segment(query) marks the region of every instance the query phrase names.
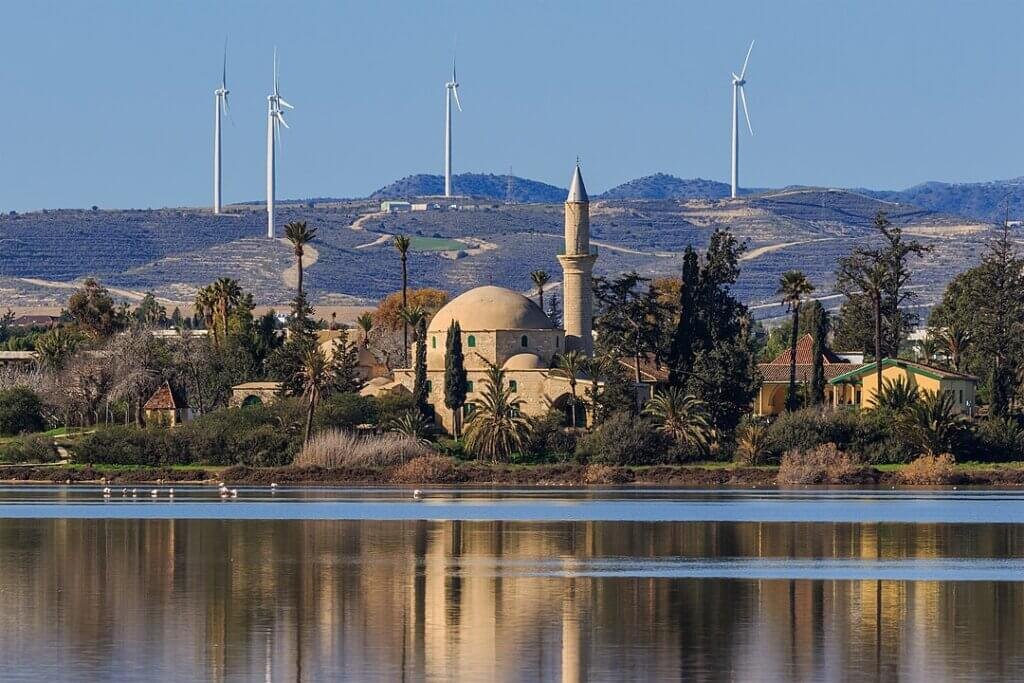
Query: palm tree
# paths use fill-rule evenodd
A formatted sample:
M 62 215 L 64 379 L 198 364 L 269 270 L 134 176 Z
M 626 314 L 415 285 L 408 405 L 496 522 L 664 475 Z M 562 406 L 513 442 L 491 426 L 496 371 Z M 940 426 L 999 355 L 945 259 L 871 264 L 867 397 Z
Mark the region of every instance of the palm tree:
M 917 346 L 917 354 L 918 360 L 926 364 L 933 362 L 939 351 L 935 333 L 930 329 L 923 338 L 919 342 Z
M 956 402 L 951 392 L 925 392 L 922 398 L 914 403 L 900 419 L 900 424 L 905 434 L 919 449 L 923 455 L 933 456 L 952 451 L 967 425 L 966 418 L 957 412 Z
M 903 415 L 921 400 L 920 390 L 916 386 L 912 386 L 904 377 L 898 377 L 893 380 L 885 380 L 880 391 L 876 395 L 872 402 L 872 408 L 886 410 L 896 415 Z
M 295 378 L 301 383 L 303 390 L 303 396 L 308 403 L 303 443 L 308 443 L 310 438 L 314 413 L 316 406 L 325 390 L 331 385 L 334 379 L 334 369 L 323 352 L 319 347 L 314 346 L 303 353 L 301 363 Z
M 388 426 L 390 432 L 411 438 L 425 445 L 429 444 L 428 437 L 432 430 L 432 425 L 430 421 L 418 411 L 410 410 L 391 420 Z
M 489 366 L 479 401 L 474 402 L 475 410 L 470 416 L 465 427 L 464 442 L 467 449 L 478 456 L 489 457 L 495 462 L 501 459 L 507 459 L 512 453 L 522 451 L 530 432 L 531 421 L 521 413 L 522 399 L 516 398 L 504 380 L 504 371 L 493 365 Z
M 691 395 L 685 395 L 679 387 L 674 387 L 657 392 L 644 408 L 644 413 L 654 418 L 658 425 L 658 430 L 675 441 L 679 446 L 696 449 L 701 455 L 709 451 L 712 429 L 707 419 L 705 403 Z
M 374 325 L 373 317 L 371 313 L 365 312 L 356 319 L 356 325 L 363 331 L 363 347 L 366 348 L 369 346 L 369 335 Z
M 765 423 L 752 421 L 744 424 L 736 431 L 736 457 L 740 462 L 750 465 L 755 465 L 759 464 L 768 451 L 768 427 Z
M 558 366 L 555 370 L 556 374 L 565 378 L 569 381 L 571 396 L 571 416 L 573 429 L 577 426 L 577 380 L 582 374 L 587 361 L 587 356 L 581 352 L 576 350 L 572 350 L 558 356 L 557 360 Z
M 598 384 L 602 379 L 607 377 L 617 365 L 617 361 L 612 355 L 601 355 L 585 359 L 582 368 L 583 373 L 591 379 L 591 385 L 586 392 L 589 396 L 591 404 L 592 423 L 596 425 L 599 421 L 600 405 L 600 393 Z
M 67 329 L 63 327 L 56 327 L 37 338 L 34 345 L 39 359 L 39 364 L 42 368 L 58 372 L 64 368 L 68 360 L 78 348 L 79 338 Z
M 293 252 L 297 260 L 297 289 L 300 296 L 303 291 L 303 266 L 304 248 L 306 244 L 313 240 L 316 234 L 317 228 L 308 228 L 306 221 L 294 221 L 285 225 L 285 234 L 286 238 L 293 246 Z
M 550 276 L 545 270 L 535 270 L 530 273 L 531 279 L 537 291 L 539 305 L 542 311 L 544 308 L 543 298 L 545 285 L 550 281 Z
M 200 288 L 197 292 L 194 303 L 196 313 L 200 315 L 204 322 L 204 326 L 210 331 L 212 327 L 212 333 L 214 337 L 214 345 L 217 345 L 217 332 L 213 323 L 215 306 L 212 285 L 206 287 Z
M 404 235 L 395 235 L 393 244 L 400 256 L 402 276 L 402 305 L 403 309 L 407 307 L 408 303 L 408 272 L 407 268 L 408 252 L 411 245 L 411 241 L 409 237 Z M 403 338 L 404 360 L 405 365 L 408 366 L 409 330 L 409 326 L 406 322 L 403 327 Z
M 949 324 L 939 332 L 939 340 L 948 359 L 952 369 L 959 372 L 961 368 L 961 362 L 963 354 L 971 342 L 971 338 L 969 330 L 954 324 Z
M 415 330 L 418 328 L 420 321 L 426 318 L 426 311 L 420 306 L 416 306 L 404 307 L 399 311 L 399 315 L 406 327 Z M 413 341 L 417 341 L 414 334 Z
M 242 296 L 242 291 L 236 280 L 229 278 L 219 278 L 211 287 L 211 293 L 212 301 L 215 306 L 216 314 L 215 327 L 219 325 L 222 340 L 227 335 L 227 321 L 230 310 L 237 306 Z
M 777 294 L 782 296 L 784 303 L 788 304 L 792 314 L 792 328 L 790 332 L 790 356 L 789 383 L 786 400 L 786 411 L 792 411 L 798 408 L 799 399 L 796 389 L 796 351 L 799 323 L 799 312 L 802 298 L 812 292 L 814 288 L 804 273 L 798 270 L 792 270 L 782 274 Z

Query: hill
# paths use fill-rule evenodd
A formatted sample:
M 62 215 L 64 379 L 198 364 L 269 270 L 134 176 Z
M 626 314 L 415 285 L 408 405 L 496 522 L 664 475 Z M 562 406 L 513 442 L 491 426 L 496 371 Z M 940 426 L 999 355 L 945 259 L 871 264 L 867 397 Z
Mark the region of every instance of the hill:
M 991 222 L 1001 222 L 1009 212 L 1010 220 L 1021 220 L 1024 216 L 1024 176 L 1013 179 L 974 183 L 960 183 L 926 182 L 900 191 L 864 190 L 865 194 L 891 201 L 911 204 L 937 212 L 959 215 Z
M 405 177 L 377 190 L 368 197 L 373 200 L 402 199 L 424 196 L 439 196 L 444 194 L 443 176 L 422 173 Z M 504 202 L 508 196 L 509 175 L 465 173 L 452 176 L 453 191 L 455 195 L 489 199 Z M 520 177 L 512 176 L 512 200 L 517 203 L 552 203 L 564 201 L 567 189 Z
M 598 198 L 606 200 L 656 199 L 717 199 L 731 196 L 729 184 L 699 178 L 685 179 L 659 172 L 645 177 L 634 179 L 612 188 L 601 194 Z

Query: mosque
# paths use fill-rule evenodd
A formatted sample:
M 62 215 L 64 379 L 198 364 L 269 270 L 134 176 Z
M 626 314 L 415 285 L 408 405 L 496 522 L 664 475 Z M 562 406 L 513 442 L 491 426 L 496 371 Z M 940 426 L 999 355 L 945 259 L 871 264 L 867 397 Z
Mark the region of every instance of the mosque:
M 444 403 L 444 381 L 447 332 L 452 321 L 458 321 L 462 332 L 462 344 L 469 389 L 465 414 L 473 412 L 472 400 L 479 398 L 490 363 L 503 369 L 508 388 L 522 401 L 521 412 L 526 415 L 542 417 L 552 408 L 567 409 L 572 402 L 569 379 L 556 370 L 557 356 L 574 349 L 589 356 L 593 354 L 593 310 L 591 278 L 597 255 L 590 245 L 589 202 L 580 169 L 576 166 L 565 205 L 565 252 L 557 256 L 563 271 L 563 327 L 557 326 L 536 303 L 520 293 L 497 286 L 484 286 L 472 289 L 454 298 L 439 310 L 429 322 L 426 339 L 416 343 L 427 343 L 426 355 L 428 399 L 438 422 L 450 432 L 454 427 L 454 414 Z M 381 377 L 371 381 L 363 392 L 373 395 L 397 389 L 413 391 L 414 369 L 396 369 L 392 378 Z M 578 378 L 576 395 L 583 399 L 591 381 Z M 578 406 L 577 421 L 582 423 L 587 413 Z

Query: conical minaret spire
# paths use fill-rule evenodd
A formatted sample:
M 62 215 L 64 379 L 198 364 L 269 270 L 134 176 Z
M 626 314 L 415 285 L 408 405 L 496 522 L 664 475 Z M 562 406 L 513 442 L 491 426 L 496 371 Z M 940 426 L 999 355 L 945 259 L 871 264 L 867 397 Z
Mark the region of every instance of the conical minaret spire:
M 592 271 L 597 255 L 591 251 L 589 221 L 589 200 L 583 180 L 580 167 L 577 161 L 565 205 L 565 244 L 564 253 L 558 256 L 563 270 L 563 321 L 565 332 L 565 349 L 581 351 L 589 356 L 593 354 L 592 317 Z

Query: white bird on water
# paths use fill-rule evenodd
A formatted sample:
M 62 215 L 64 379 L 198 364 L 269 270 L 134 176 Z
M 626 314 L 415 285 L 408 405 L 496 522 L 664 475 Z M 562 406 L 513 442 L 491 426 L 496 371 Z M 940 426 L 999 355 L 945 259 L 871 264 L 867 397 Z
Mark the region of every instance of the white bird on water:
M 423 498 L 423 494 L 421 490 L 419 489 L 415 489 L 412 495 L 413 499 L 417 501 L 421 501 Z
M 168 492 L 168 496 L 171 498 L 175 497 L 174 496 L 174 489 L 172 488 L 170 488 Z
M 128 494 L 128 490 L 127 488 L 123 488 L 121 494 L 122 492 L 122 497 L 126 497 Z
M 238 490 L 236 489 L 231 489 L 231 497 L 233 498 L 237 498 L 238 496 Z
M 103 493 L 103 497 L 108 498 L 111 496 L 111 489 L 108 487 L 104 487 L 102 493 Z
M 131 492 L 133 498 L 137 497 L 137 489 L 133 488 Z
M 152 489 L 154 490 L 151 490 L 150 494 L 152 498 L 157 498 L 159 494 L 158 490 L 156 489 Z

